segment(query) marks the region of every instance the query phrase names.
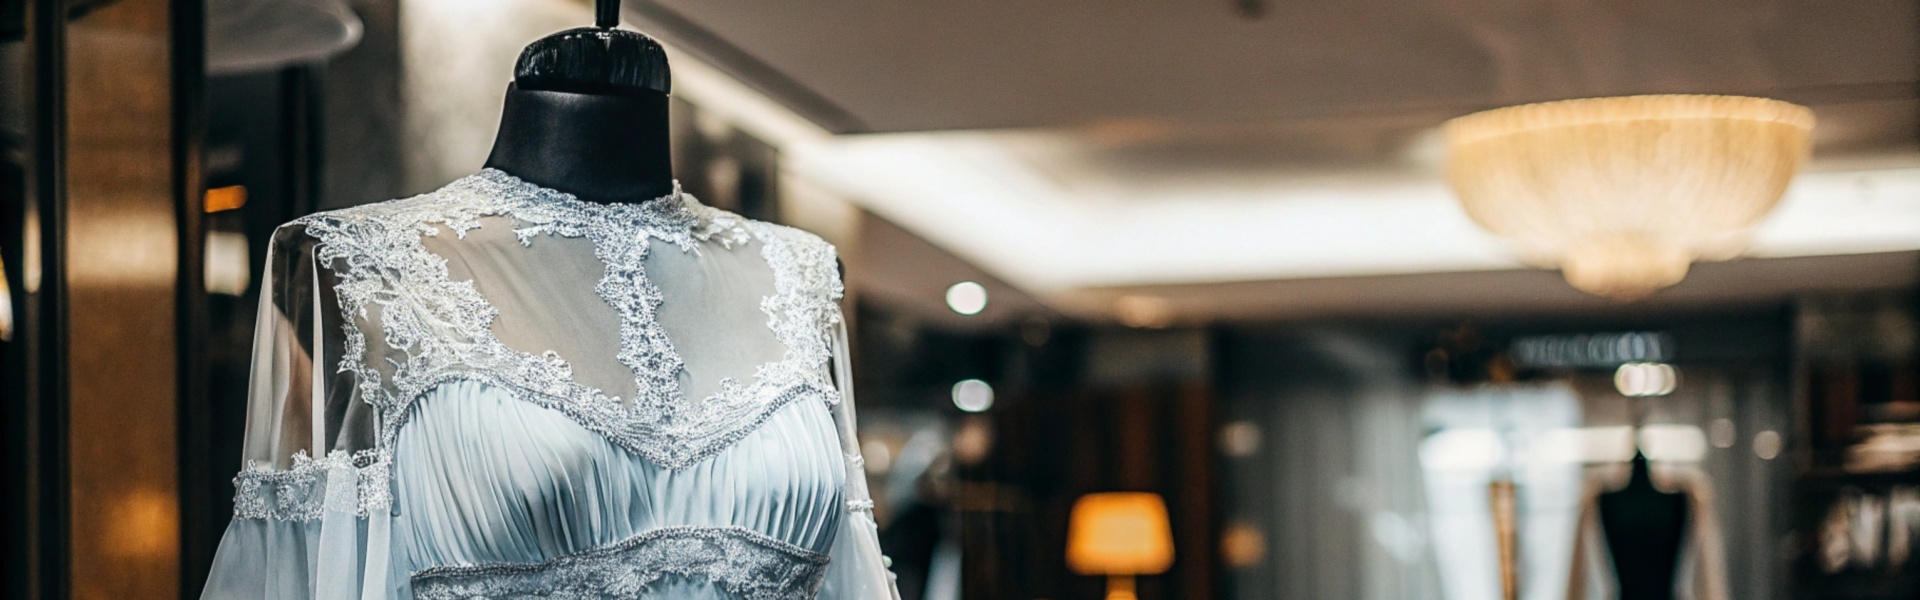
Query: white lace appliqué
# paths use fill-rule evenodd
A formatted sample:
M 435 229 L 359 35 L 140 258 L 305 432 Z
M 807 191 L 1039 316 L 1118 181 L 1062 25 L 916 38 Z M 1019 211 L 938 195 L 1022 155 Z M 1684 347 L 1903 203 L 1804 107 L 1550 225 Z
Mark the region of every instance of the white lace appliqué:
M 391 449 L 412 402 L 439 385 L 458 380 L 477 380 L 511 390 L 521 399 L 558 410 L 590 430 L 662 467 L 677 469 L 700 463 L 755 430 L 779 409 L 804 397 L 837 404 L 840 395 L 824 369 L 831 356 L 828 330 L 841 319 L 836 303 L 843 293 L 832 246 L 798 230 L 749 220 L 701 204 L 676 189 L 672 196 L 636 204 L 595 204 L 531 184 L 496 170 L 486 170 L 433 192 L 410 198 L 311 215 L 293 222 L 315 240 L 314 257 L 334 273 L 344 340 L 339 370 L 354 374 L 356 397 L 379 409 L 380 431 L 372 449 L 314 459 L 298 455 L 292 468 L 282 471 L 250 466 L 236 477 L 236 517 L 305 520 L 321 517 L 331 497 L 352 492 L 354 511 L 363 516 L 391 505 Z M 615 309 L 621 321 L 618 360 L 633 371 L 639 392 L 629 401 L 577 382 L 567 361 L 550 351 L 537 355 L 508 348 L 489 329 L 499 313 L 469 281 L 451 279 L 445 258 L 431 252 L 422 241 L 446 229 L 462 237 L 491 215 L 513 218 L 522 245 L 543 234 L 587 238 L 606 269 L 594 291 Z M 731 248 L 757 241 L 774 275 L 774 293 L 761 302 L 771 331 L 786 349 L 782 359 L 759 367 L 750 383 L 723 379 L 718 393 L 697 403 L 684 398 L 679 381 L 687 369 L 657 317 L 663 294 L 645 273 L 644 262 L 656 240 L 686 253 L 707 242 Z M 371 354 L 365 326 L 376 326 L 387 352 Z M 352 478 L 356 486 L 328 485 Z
M 794 600 L 815 598 L 823 584 L 829 557 L 742 528 L 692 527 L 666 527 L 649 531 L 608 546 L 536 564 L 508 564 L 434 567 L 412 575 L 413 596 L 421 600 L 452 600 L 537 598 L 551 600 L 640 599 L 665 576 L 697 577 L 746 600 Z
M 837 403 L 837 392 L 823 369 L 830 356 L 826 333 L 839 317 L 836 302 L 842 291 L 831 246 L 797 230 L 749 220 L 704 206 L 682 193 L 639 204 L 596 204 L 525 182 L 489 169 L 424 196 L 310 216 L 299 221 L 316 240 L 315 257 L 335 270 L 341 307 L 346 314 L 346 348 L 340 369 L 356 373 L 361 397 L 382 410 L 381 446 L 387 448 L 406 418 L 408 404 L 437 385 L 459 379 L 481 380 L 516 391 L 523 399 L 561 411 L 589 429 L 663 467 L 684 468 L 708 458 L 755 429 L 775 411 L 798 398 L 814 397 Z M 421 240 L 445 227 L 462 236 L 486 216 L 508 216 L 520 223 L 515 233 L 524 245 L 541 235 L 583 237 L 591 241 L 607 272 L 594 290 L 618 312 L 621 322 L 619 360 L 634 372 L 639 393 L 629 402 L 574 381 L 569 363 L 551 352 L 535 355 L 508 348 L 489 329 L 498 313 L 470 282 L 450 279 L 445 259 L 429 251 Z M 760 367 L 750 384 L 724 380 L 720 392 L 697 403 L 684 398 L 678 381 L 687 368 L 657 318 L 663 294 L 647 276 L 643 264 L 656 239 L 690 253 L 705 241 L 730 247 L 757 240 L 774 274 L 775 293 L 762 302 L 771 330 L 786 348 L 783 359 Z M 390 377 L 373 367 L 361 323 L 372 321 L 375 308 L 385 344 L 392 349 Z

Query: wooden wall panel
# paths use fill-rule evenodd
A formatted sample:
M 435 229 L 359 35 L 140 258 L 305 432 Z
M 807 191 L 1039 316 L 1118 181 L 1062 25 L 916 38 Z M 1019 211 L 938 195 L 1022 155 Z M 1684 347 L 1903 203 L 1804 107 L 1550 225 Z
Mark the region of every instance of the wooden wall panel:
M 166 0 L 125 0 L 96 8 L 71 23 L 68 51 L 68 263 L 71 321 L 69 330 L 70 428 L 73 599 L 174 598 L 180 593 L 177 448 L 176 443 L 176 294 L 178 242 L 175 207 L 170 3 Z

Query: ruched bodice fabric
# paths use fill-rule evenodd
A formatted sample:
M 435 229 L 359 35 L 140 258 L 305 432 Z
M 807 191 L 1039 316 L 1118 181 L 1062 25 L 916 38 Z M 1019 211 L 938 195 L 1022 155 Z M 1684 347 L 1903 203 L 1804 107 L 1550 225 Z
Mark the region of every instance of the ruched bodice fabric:
M 552 409 L 530 405 L 484 383 L 460 382 L 442 386 L 413 407 L 416 413 L 399 437 L 397 453 L 406 458 L 395 465 L 396 501 L 409 554 L 417 566 L 501 563 L 537 563 L 611 544 L 651 529 L 668 526 L 742 527 L 820 554 L 828 552 L 840 517 L 845 475 L 831 418 L 821 403 L 796 403 L 783 408 L 754 432 L 711 459 L 682 470 L 666 470 L 630 454 Z

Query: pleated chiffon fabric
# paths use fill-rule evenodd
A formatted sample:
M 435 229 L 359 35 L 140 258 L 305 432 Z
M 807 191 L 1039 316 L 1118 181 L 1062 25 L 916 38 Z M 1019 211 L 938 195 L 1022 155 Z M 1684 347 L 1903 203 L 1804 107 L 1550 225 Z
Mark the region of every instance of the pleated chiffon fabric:
M 897 598 L 878 547 L 856 439 L 837 266 L 831 246 L 801 231 L 739 218 L 680 193 L 632 206 L 588 203 L 489 169 L 422 196 L 309 216 L 280 228 L 270 249 L 256 333 L 245 460 L 236 482 L 236 509 L 202 598 Z

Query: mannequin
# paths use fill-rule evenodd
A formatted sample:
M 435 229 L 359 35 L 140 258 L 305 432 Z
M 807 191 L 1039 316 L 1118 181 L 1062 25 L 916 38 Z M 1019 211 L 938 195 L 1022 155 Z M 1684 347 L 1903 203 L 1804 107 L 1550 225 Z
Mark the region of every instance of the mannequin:
M 534 42 L 524 49 L 515 68 L 515 82 L 508 87 L 500 128 L 486 165 L 529 182 L 595 202 L 641 202 L 671 194 L 674 188 L 668 110 L 671 76 L 665 52 L 653 39 L 636 32 L 617 29 L 618 0 L 598 1 L 596 26 L 563 31 Z
M 425 194 L 308 215 L 277 229 L 262 280 L 242 467 L 235 477 L 234 515 L 209 575 L 204 600 L 591 598 L 677 600 L 898 600 L 878 542 L 854 418 L 842 280 L 831 270 L 836 250 L 815 235 L 706 206 L 673 185 L 667 117 L 668 67 L 659 45 L 639 34 L 614 30 L 613 5 L 602 2 L 599 27 L 562 32 L 530 45 L 521 55 L 489 167 Z
M 1601 527 L 1613 561 L 1619 596 L 1622 600 L 1669 600 L 1673 598 L 1683 545 L 1690 518 L 1689 498 L 1685 492 L 1665 492 L 1653 484 L 1647 458 L 1637 451 L 1632 460 L 1630 480 L 1620 489 L 1600 494 L 1597 501 Z

